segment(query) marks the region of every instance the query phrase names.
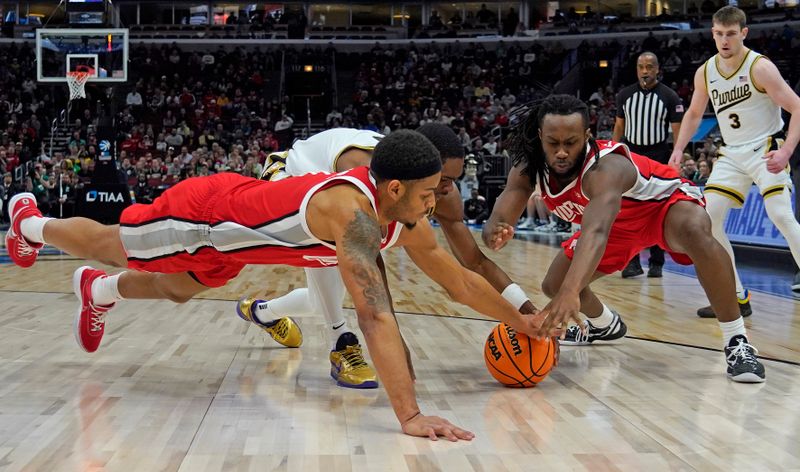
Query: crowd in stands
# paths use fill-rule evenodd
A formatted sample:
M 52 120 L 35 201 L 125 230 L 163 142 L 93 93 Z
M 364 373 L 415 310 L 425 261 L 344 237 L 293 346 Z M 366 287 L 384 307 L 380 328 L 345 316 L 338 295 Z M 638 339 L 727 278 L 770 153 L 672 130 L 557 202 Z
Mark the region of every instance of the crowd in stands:
M 457 37 L 460 30 L 482 29 L 494 30 L 503 36 L 511 36 L 522 34 L 526 28 L 520 20 L 519 13 L 512 7 L 499 18 L 495 9 L 489 9 L 485 3 L 477 11 L 467 10 L 463 19 L 459 10 L 455 10 L 449 18 L 443 18 L 437 10 L 432 10 L 427 25 L 415 32 L 414 37 L 419 39 L 424 38 L 440 38 Z
M 350 103 L 341 110 L 333 110 L 327 117 L 327 126 L 360 127 L 386 133 L 397 128 L 413 128 L 428 122 L 438 122 L 451 125 L 458 134 L 468 151 L 477 154 L 498 154 L 501 150 L 498 130 L 509 126 L 509 111 L 514 107 L 545 95 L 556 81 L 566 51 L 557 45 L 550 47 L 536 44 L 523 48 L 516 44 L 505 45 L 501 41 L 496 50 L 488 50 L 481 44 L 455 44 L 402 48 L 389 48 L 376 45 L 371 51 L 360 56 L 355 76 L 355 90 Z
M 116 125 L 120 171 L 133 189 L 137 201 L 151 201 L 161 189 L 185 178 L 227 171 L 258 177 L 268 152 L 286 149 L 293 140 L 293 117 L 288 110 L 288 97 L 277 96 L 282 55 L 288 65 L 329 61 L 334 53 L 339 72 L 352 75 L 353 93 L 339 97 L 344 106 L 327 114 L 326 126 L 371 129 L 382 133 L 432 122 L 448 123 L 460 137 L 467 152 L 477 159 L 503 153 L 502 138 L 513 119 L 513 108 L 548 94 L 561 77 L 561 63 L 568 52 L 556 42 L 523 45 L 501 42 L 493 49 L 478 43 L 452 43 L 445 45 L 376 46 L 365 53 L 339 53 L 333 48 L 233 48 L 186 52 L 176 45 L 132 45 L 128 88 L 109 99 L 101 87 L 87 86 L 87 100 L 74 102 L 68 125 L 72 134 L 66 150 L 48 154 L 42 139 L 65 102 L 66 87 L 37 84 L 31 43 L 3 45 L 0 49 L 0 173 L 4 181 L 0 196 L 5 200 L 23 188 L 35 193 L 43 210 L 57 216 L 72 209 L 76 188 L 90 179 L 98 156 L 97 131 L 102 115 L 94 105 L 97 101 L 112 100 Z M 643 41 L 584 43 L 577 49 L 583 59 L 609 53 L 620 60 L 619 83 L 604 85 L 586 98 L 591 107 L 592 131 L 597 138 L 609 139 L 614 122 L 616 90 L 635 80 L 635 59 L 643 50 L 657 52 L 664 77 L 688 106 L 692 91 L 691 73 L 714 52 L 711 38 L 702 34 L 695 37 L 646 37 Z M 751 47 L 768 55 L 782 68 L 800 40 L 791 28 L 751 35 Z M 700 184 L 706 179 L 716 157 L 716 145 L 710 139 L 687 156 L 684 175 Z M 34 163 L 22 180 L 15 182 L 17 166 L 29 161 Z M 787 78 L 798 79 L 793 69 L 783 72 Z

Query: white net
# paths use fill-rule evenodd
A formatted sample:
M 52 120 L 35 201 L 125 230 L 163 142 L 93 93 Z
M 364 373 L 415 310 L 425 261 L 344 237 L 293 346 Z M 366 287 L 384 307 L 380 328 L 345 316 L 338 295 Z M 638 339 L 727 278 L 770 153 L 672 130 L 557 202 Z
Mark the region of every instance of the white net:
M 72 71 L 67 73 L 66 77 L 70 92 L 70 101 L 79 98 L 85 98 L 85 86 L 90 76 L 90 72 L 82 71 Z

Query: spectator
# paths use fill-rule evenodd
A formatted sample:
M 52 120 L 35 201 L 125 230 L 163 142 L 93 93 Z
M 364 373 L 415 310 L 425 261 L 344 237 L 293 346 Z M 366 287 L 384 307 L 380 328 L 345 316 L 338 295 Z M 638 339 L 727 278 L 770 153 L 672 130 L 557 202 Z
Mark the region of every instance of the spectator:
M 334 120 L 338 120 L 340 123 L 342 119 L 342 115 L 341 112 L 339 112 L 337 108 L 334 108 L 327 114 L 326 119 L 326 124 L 330 127 L 331 127 Z
M 602 107 L 606 105 L 605 98 L 605 94 L 602 87 L 601 87 L 591 94 L 588 102 L 593 105 L 597 107 Z
M 429 18 L 428 23 L 429 27 L 435 29 L 439 29 L 443 27 L 443 22 L 441 18 L 436 10 L 433 10 Z
M 126 99 L 126 105 L 131 106 L 129 107 L 135 108 L 139 107 L 143 104 L 142 97 L 138 90 L 139 89 L 133 89 L 127 94 Z
M 482 4 L 479 11 L 477 12 L 475 16 L 479 23 L 488 24 L 492 22 L 495 18 L 495 14 L 489 10 L 487 8 L 486 4 Z
M 464 210 L 465 216 L 469 223 L 475 223 L 482 224 L 488 217 L 488 210 L 486 201 L 484 197 L 479 195 L 477 188 L 472 188 L 470 198 L 464 202 Z
M 710 175 L 711 167 L 707 160 L 702 160 L 697 162 L 698 176 L 693 182 L 697 185 L 704 186 L 707 182 Z
M 180 134 L 178 134 L 178 128 L 173 128 L 169 135 L 165 139 L 166 145 L 177 148 L 182 146 L 184 142 L 184 137 Z
M 293 120 L 291 117 L 284 113 L 279 121 L 275 125 L 275 136 L 279 143 L 279 147 L 282 149 L 288 148 L 289 144 L 291 144 L 294 135 L 292 130 Z
M 463 147 L 467 150 L 471 148 L 471 138 L 464 127 L 459 127 L 458 137 Z
M 147 204 L 151 204 L 154 199 L 154 189 L 149 185 L 146 173 L 139 173 L 137 177 L 137 182 L 134 188 L 134 197 L 136 203 Z
M 487 142 L 482 146 L 483 151 L 488 155 L 492 156 L 498 154 L 498 144 L 494 135 L 490 135 Z
M 61 189 L 61 195 L 57 197 L 56 201 L 58 205 L 57 216 L 60 218 L 66 218 L 75 216 L 75 208 L 77 197 L 78 188 L 81 186 L 77 175 L 73 174 L 65 178 L 64 179 Z
M 512 108 L 516 104 L 517 98 L 511 93 L 510 89 L 506 88 L 501 99 L 502 106 L 508 109 Z
M 16 187 L 13 183 L 12 173 L 6 172 L 3 176 L 3 182 L 0 188 L 0 220 L 5 223 L 9 223 L 8 203 L 12 196 L 17 193 Z
M 681 177 L 682 177 L 695 183 L 700 177 L 700 173 L 698 170 L 695 160 L 690 158 L 684 161 L 681 172 Z
M 681 41 L 677 34 L 678 33 L 673 33 L 671 38 L 668 42 L 668 47 L 669 49 L 674 51 L 678 51 L 680 48 Z
M 120 166 L 120 171 L 125 181 L 127 181 L 136 175 L 135 169 L 131 163 L 129 158 L 126 157 L 122 159 Z
M 502 32 L 503 36 L 513 36 L 517 28 L 520 19 L 518 14 L 512 6 L 503 21 L 503 30 Z

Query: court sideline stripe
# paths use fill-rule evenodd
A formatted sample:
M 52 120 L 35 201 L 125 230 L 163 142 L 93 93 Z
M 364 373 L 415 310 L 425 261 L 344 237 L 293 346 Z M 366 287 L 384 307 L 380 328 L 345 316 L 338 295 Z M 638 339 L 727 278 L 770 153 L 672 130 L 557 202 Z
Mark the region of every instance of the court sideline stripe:
M 692 348 L 721 353 L 723 350 L 702 346 L 649 338 L 627 335 L 623 338 L 641 341 L 652 342 L 669 345 Z M 498 320 L 487 319 L 475 317 L 466 317 L 447 315 L 443 315 L 418 312 L 409 312 L 395 311 L 396 314 L 402 314 L 416 316 L 442 317 L 454 319 L 459 319 L 488 322 L 493 323 L 498 323 Z M 800 362 L 763 356 L 759 355 L 759 359 L 786 364 L 800 367 Z M 346 309 L 354 309 L 350 307 L 343 307 Z

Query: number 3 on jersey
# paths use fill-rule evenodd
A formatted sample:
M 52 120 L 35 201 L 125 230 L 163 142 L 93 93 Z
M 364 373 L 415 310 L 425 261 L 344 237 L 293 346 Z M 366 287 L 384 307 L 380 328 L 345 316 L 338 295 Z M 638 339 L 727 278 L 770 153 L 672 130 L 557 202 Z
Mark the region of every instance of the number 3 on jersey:
M 730 127 L 734 129 L 738 129 L 742 126 L 739 120 L 739 115 L 735 113 L 731 113 L 728 118 L 731 120 Z

